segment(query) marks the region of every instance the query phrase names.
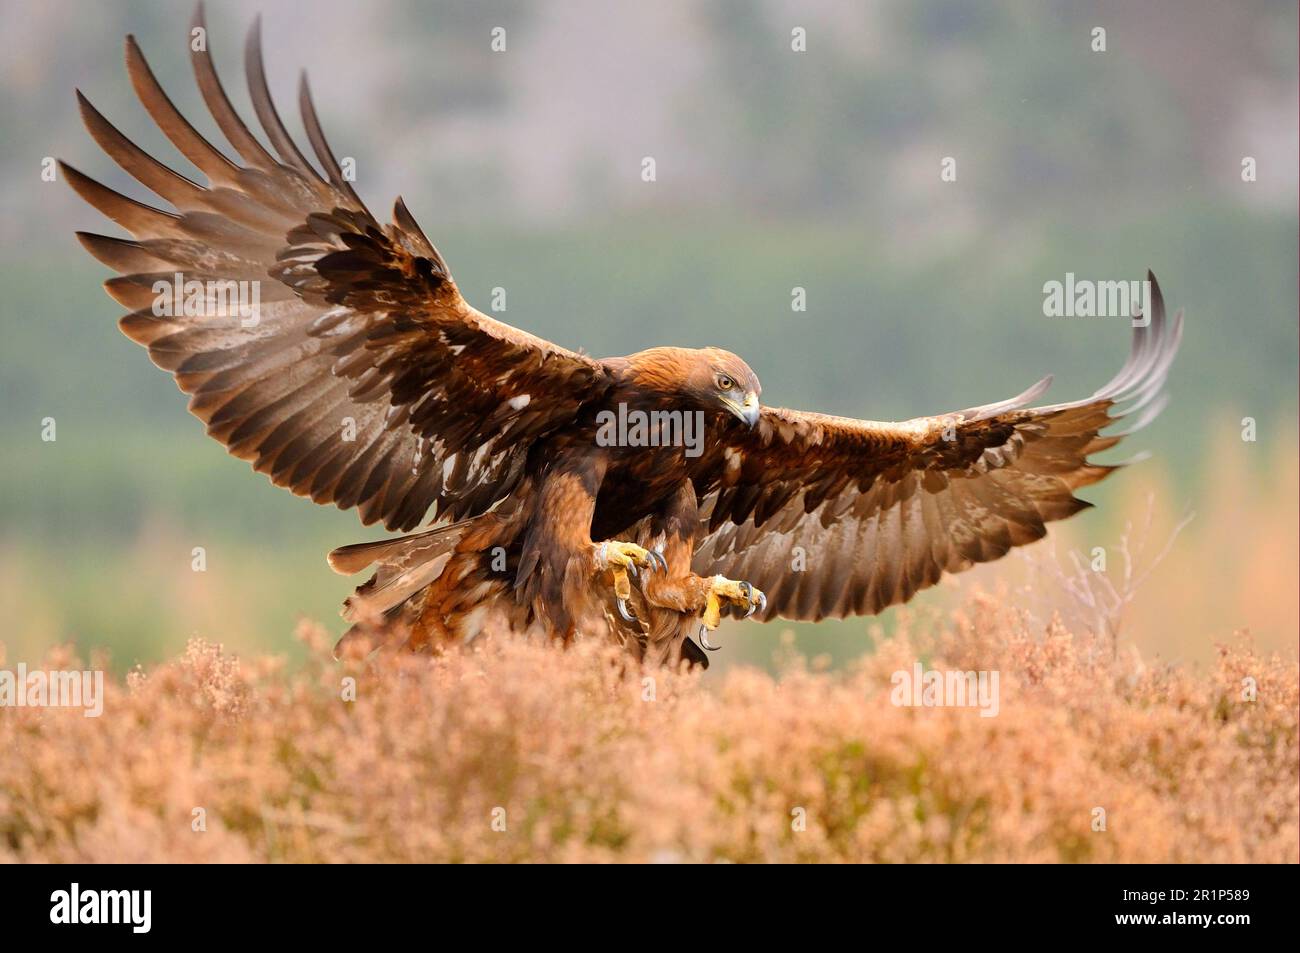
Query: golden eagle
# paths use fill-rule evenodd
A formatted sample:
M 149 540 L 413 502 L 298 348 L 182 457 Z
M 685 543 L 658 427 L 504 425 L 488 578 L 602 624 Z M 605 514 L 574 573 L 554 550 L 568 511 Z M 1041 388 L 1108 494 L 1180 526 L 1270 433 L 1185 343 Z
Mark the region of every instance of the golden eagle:
M 1180 340 L 1181 314 L 1167 322 L 1158 289 L 1120 374 L 1087 399 L 1031 408 L 1050 380 L 1002 402 L 893 424 L 761 406 L 759 379 L 742 359 L 722 349 L 657 348 L 622 357 L 595 360 L 482 315 L 461 297 L 445 261 L 398 198 L 390 225 L 381 225 L 359 199 L 324 138 L 304 76 L 298 102 L 317 167 L 287 134 L 268 92 L 256 22 L 245 46 L 251 100 L 270 149 L 257 138 L 228 101 L 205 43 L 191 57 L 205 106 L 241 161 L 234 161 L 198 133 L 168 99 L 131 36 L 126 43 L 127 69 L 135 92 L 160 129 L 208 180 L 201 185 L 165 166 L 130 141 L 77 92 L 81 113 L 92 137 L 113 160 L 174 208 L 172 212 L 130 200 L 65 165 L 62 173 L 80 196 L 133 235 L 133 241 L 79 232 L 84 248 L 116 273 L 105 287 L 129 312 L 119 325 L 190 396 L 189 409 L 230 452 L 299 495 L 359 512 L 362 522 L 412 534 L 335 550 L 329 563 L 344 574 L 377 567 L 344 609 L 357 631 L 401 634 L 394 642 L 421 650 L 503 629 L 569 640 L 580 634 L 608 635 L 649 661 L 703 660 L 697 645 L 726 613 L 805 620 L 876 613 L 942 578 L 1044 536 L 1045 525 L 1089 506 L 1072 494 L 1116 469 L 1087 459 L 1121 439 L 1101 431 L 1128 413 L 1139 428 L 1162 407 L 1161 389 Z M 258 289 L 255 314 L 227 300 L 241 281 Z M 172 307 L 158 307 L 173 284 Z

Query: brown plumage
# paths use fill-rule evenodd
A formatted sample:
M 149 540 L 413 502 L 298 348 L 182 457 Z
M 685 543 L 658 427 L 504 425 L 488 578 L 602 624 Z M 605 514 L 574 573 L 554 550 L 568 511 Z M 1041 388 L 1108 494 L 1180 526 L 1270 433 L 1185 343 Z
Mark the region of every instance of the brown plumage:
M 497 631 L 609 635 L 651 661 L 703 660 L 690 635 L 728 611 L 807 620 L 877 612 L 954 573 L 1044 536 L 1046 524 L 1088 506 L 1072 494 L 1115 469 L 1088 460 L 1120 439 L 1100 432 L 1127 412 L 1139 412 L 1132 430 L 1154 417 L 1181 332 L 1181 314 L 1167 322 L 1157 288 L 1149 325 L 1135 329 L 1130 360 L 1112 382 L 1085 400 L 1029 409 L 1048 380 L 1009 400 L 947 415 L 884 424 L 759 406 L 757 377 L 741 359 L 723 350 L 661 348 L 601 361 L 557 346 L 479 313 L 462 298 L 444 261 L 398 198 L 390 225 L 380 225 L 357 197 L 324 139 L 304 77 L 298 101 L 319 172 L 286 133 L 268 92 L 256 23 L 246 46 L 247 78 L 255 112 L 275 155 L 260 143 L 227 100 L 207 50 L 191 54 L 205 105 L 243 164 L 233 162 L 196 132 L 169 101 L 131 37 L 126 66 L 136 93 L 157 125 L 209 181 L 200 186 L 152 159 L 113 127 L 78 93 L 82 117 L 97 144 L 176 211 L 137 204 L 64 165 L 66 179 L 83 198 L 132 234 L 133 241 L 79 232 L 86 250 L 121 275 L 106 282 L 108 293 L 130 310 L 120 327 L 174 377 L 210 434 L 277 484 L 402 532 L 430 523 L 409 536 L 335 550 L 330 565 L 346 574 L 377 567 L 344 611 L 360 634 L 396 634 L 417 649 Z M 201 282 L 198 313 L 157 313 L 158 288 L 176 278 Z M 253 317 L 220 304 L 220 282 L 257 282 L 261 306 Z

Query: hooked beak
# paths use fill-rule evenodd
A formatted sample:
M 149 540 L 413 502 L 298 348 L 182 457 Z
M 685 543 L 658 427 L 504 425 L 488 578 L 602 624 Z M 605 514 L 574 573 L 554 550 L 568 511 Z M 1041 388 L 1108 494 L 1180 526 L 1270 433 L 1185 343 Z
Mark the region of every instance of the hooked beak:
M 723 401 L 727 408 L 749 427 L 753 428 L 758 422 L 760 414 L 760 408 L 757 396 L 754 392 L 749 392 L 745 397 L 742 403 L 725 397 Z

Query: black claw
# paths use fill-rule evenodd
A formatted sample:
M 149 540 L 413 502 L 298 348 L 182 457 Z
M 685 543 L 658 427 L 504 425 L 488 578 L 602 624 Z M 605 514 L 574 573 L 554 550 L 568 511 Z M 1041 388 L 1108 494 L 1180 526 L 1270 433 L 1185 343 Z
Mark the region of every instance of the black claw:
M 652 563 L 652 570 L 657 565 L 660 571 L 667 572 L 668 567 L 665 557 L 657 551 L 652 550 L 649 553 Z
M 765 593 L 760 592 L 759 594 L 758 607 L 758 611 L 761 613 L 765 613 L 767 606 L 767 598 Z
M 717 651 L 720 647 L 711 644 L 708 640 L 708 629 L 706 625 L 701 624 L 699 629 L 698 638 L 701 646 L 708 651 Z
M 638 571 L 634 562 L 629 562 L 628 567 L 627 567 L 630 574 L 633 578 L 638 578 Z
M 630 611 L 626 602 L 622 599 L 616 599 L 618 611 L 622 618 L 626 621 L 635 623 L 639 621 L 636 615 Z

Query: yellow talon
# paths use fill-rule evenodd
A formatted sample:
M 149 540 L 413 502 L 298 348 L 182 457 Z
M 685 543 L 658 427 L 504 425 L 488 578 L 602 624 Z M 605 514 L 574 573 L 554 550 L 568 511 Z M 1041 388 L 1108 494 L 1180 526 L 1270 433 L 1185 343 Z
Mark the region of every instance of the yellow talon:
M 706 605 L 701 618 L 702 623 L 710 630 L 717 628 L 721 620 L 721 601 L 716 590 L 711 587 L 707 597 Z
M 766 609 L 767 601 L 765 594 L 747 582 L 730 580 L 718 574 L 711 579 L 705 607 L 701 616 L 701 627 L 699 633 L 700 643 L 707 650 L 714 651 L 718 648 L 708 641 L 707 634 L 720 624 L 723 601 L 746 608 L 742 618 L 747 618 L 755 613 Z
M 631 584 L 627 570 L 617 564 L 611 567 L 614 583 L 614 590 L 617 598 L 626 602 L 631 596 Z
M 633 543 L 614 540 L 609 540 L 599 544 L 597 548 L 597 563 L 601 569 L 613 569 L 617 567 L 630 571 L 635 576 L 637 566 L 652 569 L 659 567 L 667 568 L 662 556 Z
M 708 604 L 706 608 L 706 615 L 711 611 L 720 612 L 720 604 L 724 601 L 746 609 L 745 617 L 766 608 L 767 599 L 764 593 L 748 582 L 731 580 L 719 575 L 714 577 L 711 581 Z M 713 610 L 716 604 L 718 610 Z
M 631 598 L 632 590 L 629 575 L 636 576 L 638 566 L 650 571 L 667 569 L 666 561 L 660 553 L 648 550 L 634 543 L 619 541 L 605 541 L 596 546 L 596 563 L 599 569 L 609 571 L 613 577 L 614 590 L 620 613 L 626 621 L 635 621 L 635 616 L 630 613 L 626 602 Z

